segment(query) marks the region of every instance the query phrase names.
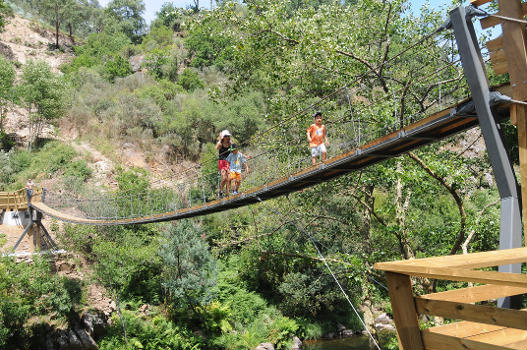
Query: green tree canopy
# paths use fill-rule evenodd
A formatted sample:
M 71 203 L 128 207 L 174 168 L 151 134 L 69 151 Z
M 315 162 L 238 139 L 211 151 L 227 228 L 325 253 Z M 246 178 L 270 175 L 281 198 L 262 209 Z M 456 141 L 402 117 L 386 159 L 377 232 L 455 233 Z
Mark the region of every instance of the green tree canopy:
M 112 0 L 106 7 L 105 12 L 109 19 L 114 21 L 117 23 L 119 30 L 126 34 L 132 41 L 137 43 L 145 32 L 146 25 L 142 15 L 145 10 L 145 6 L 143 0 Z
M 30 122 L 30 132 L 29 149 L 31 145 L 40 134 L 45 123 L 54 125 L 61 117 L 65 115 L 67 106 L 65 81 L 57 74 L 52 72 L 50 67 L 45 61 L 30 61 L 23 67 L 21 81 L 18 87 L 18 92 L 21 102 L 25 107 L 29 114 Z

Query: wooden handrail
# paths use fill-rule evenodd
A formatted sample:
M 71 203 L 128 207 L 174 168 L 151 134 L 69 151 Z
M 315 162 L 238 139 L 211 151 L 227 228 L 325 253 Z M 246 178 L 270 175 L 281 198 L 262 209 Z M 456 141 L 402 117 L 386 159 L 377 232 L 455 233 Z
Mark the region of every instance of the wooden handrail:
M 22 189 L 17 191 L 9 192 L 0 192 L 0 210 L 7 210 L 5 211 L 11 210 L 20 211 L 27 210 L 28 208 L 26 189 Z M 42 194 L 42 189 L 34 189 L 33 198 L 38 197 Z

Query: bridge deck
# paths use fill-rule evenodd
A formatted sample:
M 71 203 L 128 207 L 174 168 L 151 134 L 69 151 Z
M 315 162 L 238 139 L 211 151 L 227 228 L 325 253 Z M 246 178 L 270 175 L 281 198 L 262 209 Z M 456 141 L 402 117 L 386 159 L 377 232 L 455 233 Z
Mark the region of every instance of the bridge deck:
M 187 208 L 153 215 L 132 218 L 118 219 L 85 219 L 66 214 L 49 207 L 37 198 L 31 203 L 32 207 L 41 212 L 62 221 L 79 224 L 98 225 L 117 225 L 158 222 L 175 220 L 209 214 L 244 206 L 290 193 L 372 165 L 385 159 L 394 157 L 411 150 L 471 128 L 479 123 L 470 99 L 466 99 L 430 116 L 390 134 L 377 139 L 349 152 L 331 158 L 314 166 L 309 167 L 298 172 L 236 195 Z M 503 120 L 509 116 L 508 104 L 498 103 L 493 107 L 497 121 Z M 507 84 L 497 89 L 502 93 L 507 94 L 510 88 Z

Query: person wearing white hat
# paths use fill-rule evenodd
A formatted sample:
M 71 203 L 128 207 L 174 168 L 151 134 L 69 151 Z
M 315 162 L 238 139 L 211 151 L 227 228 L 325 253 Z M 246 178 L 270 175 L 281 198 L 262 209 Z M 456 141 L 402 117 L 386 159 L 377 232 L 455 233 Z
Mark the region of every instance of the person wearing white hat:
M 221 198 L 224 194 L 224 190 L 226 186 L 229 181 L 229 168 L 230 170 L 229 162 L 226 160 L 230 153 L 229 149 L 232 144 L 230 131 L 224 130 L 220 132 L 216 146 L 219 153 L 218 160 L 218 169 L 220 173 L 221 178 L 220 183 L 220 190 L 219 194 Z

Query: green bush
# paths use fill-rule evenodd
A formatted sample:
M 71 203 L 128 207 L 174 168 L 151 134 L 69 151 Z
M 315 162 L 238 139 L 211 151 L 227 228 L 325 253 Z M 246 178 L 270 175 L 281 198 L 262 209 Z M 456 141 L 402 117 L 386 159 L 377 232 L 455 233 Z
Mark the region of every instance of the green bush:
M 130 350 L 134 349 L 153 350 L 163 349 L 178 350 L 196 350 L 203 349 L 203 341 L 188 330 L 182 327 L 178 327 L 161 315 L 157 315 L 152 318 L 143 319 L 139 316 L 128 310 L 123 310 L 123 317 L 127 325 L 129 340 L 128 344 L 125 343 L 120 326 L 120 322 L 114 314 L 112 325 L 107 334 L 100 342 L 99 347 L 102 350 Z
M 109 81 L 113 82 L 118 77 L 124 77 L 129 75 L 133 72 L 130 64 L 128 60 L 123 58 L 119 55 L 114 55 L 113 57 L 105 62 L 103 71 L 105 76 Z
M 69 177 L 73 177 L 82 181 L 84 181 L 92 174 L 92 170 L 88 166 L 85 160 L 75 160 L 68 164 L 64 172 L 64 176 Z
M 0 257 L 0 289 L 2 293 L 0 300 L 0 341 L 0 348 L 23 348 L 30 338 L 28 330 L 24 328 L 24 324 L 31 317 L 42 315 L 54 319 L 66 320 L 66 316 L 81 299 L 81 290 L 78 282 L 56 275 L 51 274 L 49 261 L 34 255 L 32 264 L 18 263 L 11 257 Z
M 198 73 L 193 70 L 189 68 L 185 68 L 178 78 L 178 84 L 182 86 L 187 91 L 191 92 L 197 89 L 205 87 L 204 86 L 204 82 L 200 79 Z
M 3 130 L 0 130 L 0 150 L 9 151 L 15 144 L 15 143 L 10 136 L 6 134 Z
M 104 32 L 90 34 L 87 39 L 85 44 L 74 48 L 76 56 L 69 64 L 61 66 L 62 72 L 69 73 L 77 72 L 82 67 L 94 67 L 98 65 L 103 65 L 108 61 L 114 59 L 120 52 L 124 48 L 130 44 L 130 39 L 125 34 L 117 32 L 112 32 L 102 31 Z

